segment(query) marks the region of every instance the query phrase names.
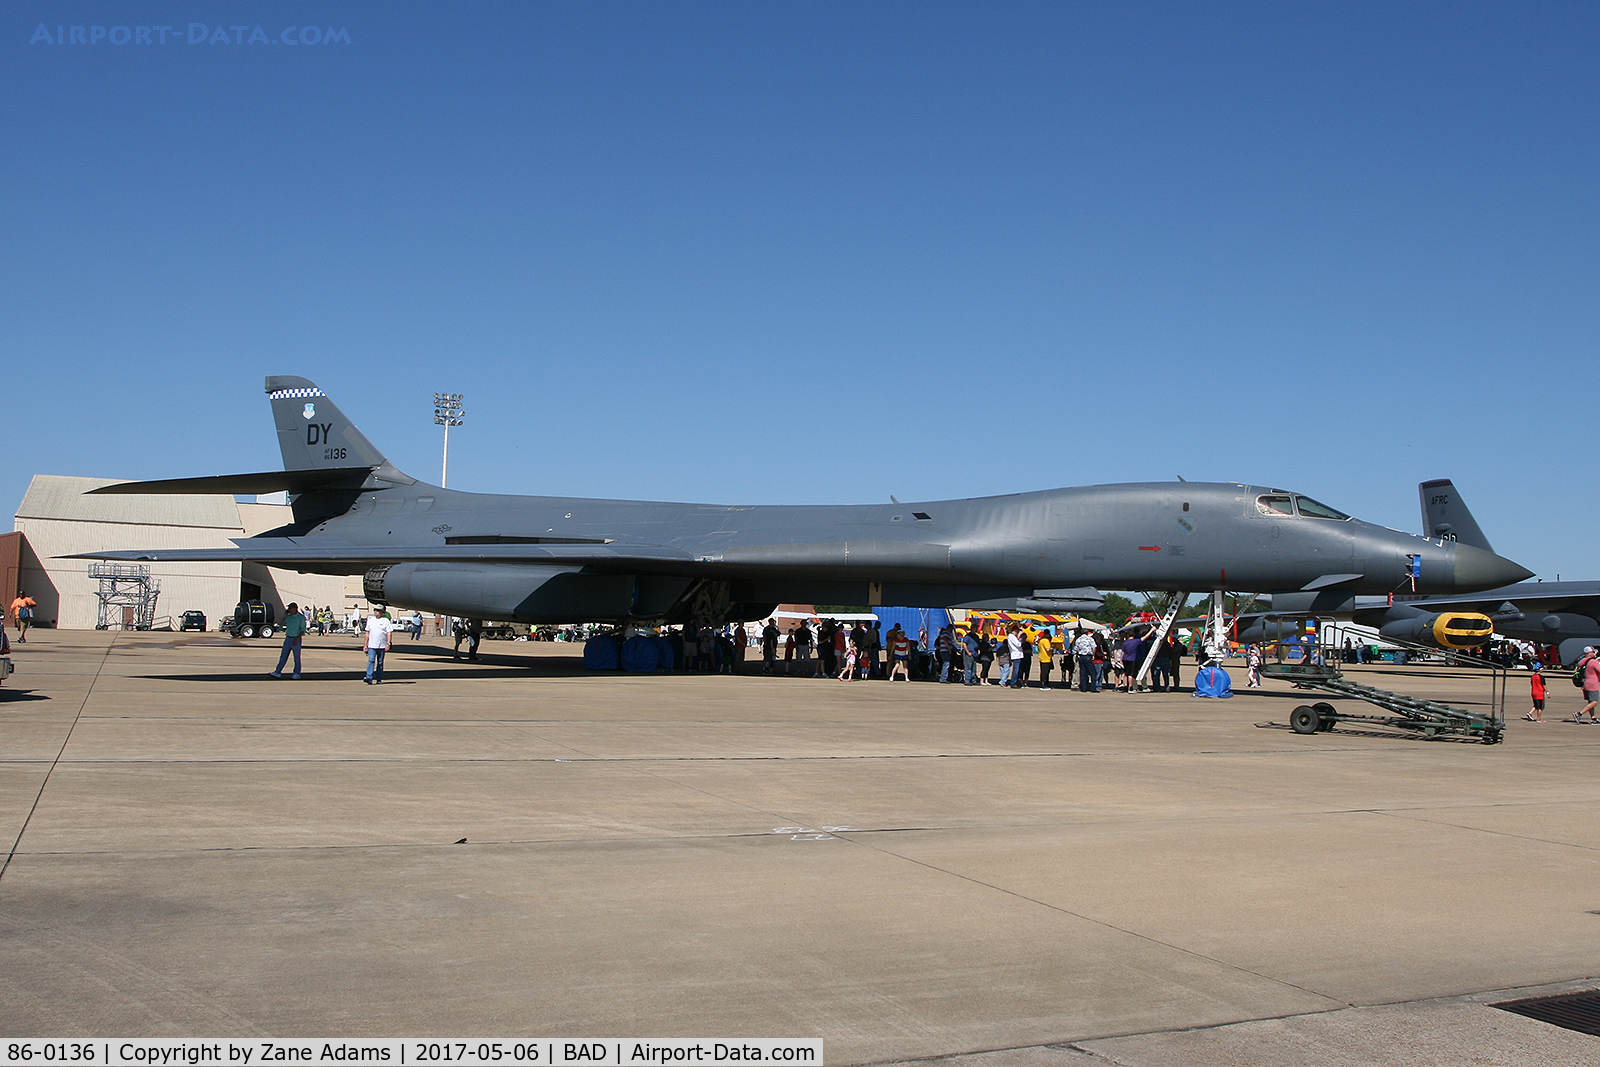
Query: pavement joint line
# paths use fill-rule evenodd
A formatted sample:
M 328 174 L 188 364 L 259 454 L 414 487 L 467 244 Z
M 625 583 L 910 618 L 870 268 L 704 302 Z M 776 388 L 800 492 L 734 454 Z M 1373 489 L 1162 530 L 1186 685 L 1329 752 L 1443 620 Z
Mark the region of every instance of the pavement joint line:
M 674 844 L 694 842 L 774 839 L 790 835 L 764 831 L 714 835 L 704 834 L 673 836 L 582 838 L 517 838 L 483 839 L 471 841 L 465 846 L 453 841 L 425 842 L 382 842 L 338 844 L 201 846 L 189 848 L 104 849 L 30 851 L 19 853 L 30 858 L 51 857 L 193 855 L 211 853 L 301 853 L 321 851 L 331 852 L 379 849 L 411 850 L 440 848 L 453 849 L 464 847 L 583 846 L 649 842 Z M 950 828 L 940 827 L 894 827 L 851 830 L 824 831 L 816 829 L 803 829 L 807 833 L 824 833 L 827 839 L 842 839 L 848 835 L 937 831 Z
M 858 841 L 852 843 L 947 876 L 971 883 L 1060 914 L 1066 915 L 1182 954 L 1214 964 L 1225 969 L 1255 976 L 1260 979 L 1330 1001 L 1341 1007 L 1355 1006 L 1321 992 L 1277 977 L 1272 976 L 1133 930 L 1062 907 L 1005 887 L 922 860 L 911 858 L 864 840 Z
M 1090 754 L 1060 753 L 1025 753 L 1013 755 L 917 755 L 829 756 L 794 757 L 770 756 L 628 756 L 610 757 L 594 755 L 571 757 L 540 756 L 536 757 L 454 757 L 432 756 L 406 757 L 331 757 L 316 759 L 301 757 L 266 758 L 138 758 L 89 758 L 64 760 L 70 764 L 200 764 L 313 763 L 603 763 L 611 764 L 690 763 L 832 762 L 892 760 L 1034 758 L 1071 758 Z
M 82 717 L 83 711 L 92 695 L 97 681 L 109 657 L 111 649 L 116 643 L 117 635 L 113 633 L 101 657 L 100 664 L 85 690 L 80 706 L 69 725 L 60 747 L 41 781 L 37 792 L 6 856 L 4 863 L 0 863 L 0 879 L 3 879 L 38 808 L 46 788 L 70 741 L 72 734 Z
M 50 761 L 52 768 L 63 763 L 70 766 L 233 766 L 293 764 L 355 765 L 402 764 L 536 764 L 555 763 L 636 764 L 775 762 L 824 762 L 933 759 L 1059 758 L 1090 756 L 1094 753 L 1019 753 L 1015 754 L 930 754 L 849 756 L 611 757 L 588 755 L 576 757 L 397 757 L 202 759 L 62 759 L 59 754 Z M 1538 843 L 1551 844 L 1589 851 L 1597 850 L 1590 846 L 1411 816 L 1407 812 L 1426 813 L 1437 809 L 1419 806 L 1400 808 L 1306 809 L 1288 814 L 1297 816 L 1382 815 Z M 650 776 L 734 805 L 747 806 L 734 799 L 691 786 L 664 775 Z M 1520 807 L 1524 804 L 1494 801 L 1474 806 L 1473 810 Z M 1223 821 L 1234 816 L 1207 816 L 1196 819 L 1182 818 L 1168 821 Z M 1051 822 L 1003 824 L 1015 828 L 1063 824 Z M 0 762 L 29 765 L 45 762 L 35 758 Z M 778 818 L 782 815 L 759 808 L 750 809 Z M 953 829 L 949 827 L 926 827 L 896 829 Z M 1447 810 L 1458 810 L 1462 805 L 1452 803 Z M 876 832 L 880 830 L 865 829 L 855 832 Z M 1090 823 L 1068 823 L 1072 825 L 1094 825 Z M 1183 781 L 1163 777 L 1163 781 Z
M 1252 1022 L 1265 1022 L 1314 1017 L 1352 1009 L 1376 1008 L 1465 1002 L 1488 1008 L 1494 1007 L 1493 1000 L 1518 999 L 1522 994 L 1564 985 L 1600 983 L 1600 978 L 1584 976 L 1532 987 L 1514 987 L 1509 989 L 1483 990 L 1383 1001 L 1374 1001 L 1315 1011 L 1277 1014 L 1186 1027 L 1075 1038 L 1073 1042 L 1104 1040 L 1115 1038 L 1166 1034 L 1199 1033 Z M 1041 1046 L 1020 1046 L 1026 1048 Z
M 965 1050 L 922 1058 L 867 1061 L 857 1067 L 903 1064 L 930 1064 L 973 1056 L 1044 1049 L 1075 1052 L 1106 1063 L 1123 1064 L 1095 1050 L 1080 1048 L 1078 1043 L 1132 1037 L 1192 1033 L 1196 1033 L 1252 1023 L 1316 1017 L 1353 1009 L 1426 1003 L 1432 1000 L 1457 998 L 1426 998 L 1422 1000 L 1369 1005 L 1335 1003 L 1333 1007 L 1310 1011 L 1243 1017 L 1195 1026 L 1164 1029 L 1102 1033 L 1043 1043 Z
M 802 833 L 825 833 L 830 837 L 858 836 L 897 833 L 960 833 L 979 829 L 1021 831 L 1068 827 L 1088 828 L 1121 825 L 1125 819 L 1115 815 L 1083 820 L 1066 819 L 1026 822 L 990 823 L 986 827 L 955 825 L 921 826 L 857 826 L 846 829 L 818 830 L 827 820 L 788 819 L 785 825 L 802 827 Z M 626 842 L 757 839 L 781 835 L 768 830 L 680 836 L 607 837 L 485 838 L 471 841 L 475 845 L 601 844 L 619 841 Z M 349 844 L 226 846 L 204 846 L 193 849 L 171 849 L 161 848 L 138 850 L 140 854 L 196 851 L 209 852 L 385 847 L 432 847 L 433 843 L 396 841 L 391 843 Z M 1257 817 L 1251 812 L 1211 816 L 1175 816 L 1162 820 L 1167 825 L 1233 822 Z M 690 786 L 685 786 L 704 795 L 782 822 L 784 815 Z M 1325 811 L 1312 809 L 1283 813 L 1278 817 L 1299 819 L 1309 817 L 1360 814 L 1387 814 L 1380 810 Z M 1591 847 L 1555 840 L 1485 831 L 1521 841 L 1592 851 Z M 27 851 L 20 854 L 32 856 L 112 854 L 116 849 Z M 1475 832 L 1480 828 L 1416 819 L 1411 821 Z M 662 778 L 665 784 L 683 786 L 680 782 Z
M 926 1057 L 869 1061 L 859 1067 L 901 1064 L 933 1064 L 973 1056 L 1044 1049 L 1075 1052 L 1108 1063 L 1123 1063 L 1094 1050 L 1080 1047 L 1080 1043 L 1131 1037 L 1199 1033 L 1252 1023 L 1309 1018 L 1350 1010 L 1462 1002 L 1493 1009 L 1494 1001 L 1512 999 L 1554 987 L 1578 984 L 1600 984 L 1600 977 L 1583 976 L 1538 986 L 1476 991 L 1415 998 L 1347 1004 L 1314 1011 L 1294 1012 L 1246 1017 L 1193 1026 L 1087 1035 L 1054 1042 L 964 1050 Z
M 747 755 L 725 756 L 668 756 L 664 755 L 608 756 L 585 754 L 575 757 L 527 756 L 455 758 L 451 757 L 357 757 L 316 760 L 302 757 L 265 759 L 113 759 L 71 759 L 67 763 L 197 763 L 362 762 L 505 762 L 690 763 L 791 762 L 861 762 L 907 760 L 1047 759 L 1070 759 L 1093 758 L 1108 759 L 1145 758 L 1142 753 L 1046 752 L 1018 752 L 1012 753 L 890 753 L 863 755 L 822 755 L 800 756 Z M 1170 782 L 1184 781 L 1170 776 L 1150 775 L 1152 779 Z M 1275 795 L 1263 790 L 1251 790 L 1261 796 Z M 563 743 L 547 739 L 540 739 L 554 745 Z
M 1430 809 L 1412 809 L 1382 810 L 1374 809 L 1369 813 L 1390 818 L 1400 819 L 1435 826 L 1444 826 L 1473 833 L 1486 834 L 1516 840 L 1557 846 L 1582 851 L 1600 851 L 1596 846 L 1513 833 L 1480 827 L 1469 826 L 1446 821 L 1428 819 L 1403 813 L 1413 811 L 1426 811 Z M 1488 807 L 1497 807 L 1501 805 L 1488 805 Z M 1452 810 L 1459 806 L 1451 805 Z

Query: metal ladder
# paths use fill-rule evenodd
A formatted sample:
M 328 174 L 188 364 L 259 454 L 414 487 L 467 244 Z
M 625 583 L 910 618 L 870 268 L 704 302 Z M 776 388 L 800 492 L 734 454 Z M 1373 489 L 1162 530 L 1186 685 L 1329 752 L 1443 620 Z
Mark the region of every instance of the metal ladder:
M 1170 631 L 1179 613 L 1185 605 L 1190 594 L 1186 592 L 1168 593 L 1161 617 L 1148 650 L 1140 664 L 1134 683 L 1137 688 L 1143 686 L 1152 668 L 1156 653 Z

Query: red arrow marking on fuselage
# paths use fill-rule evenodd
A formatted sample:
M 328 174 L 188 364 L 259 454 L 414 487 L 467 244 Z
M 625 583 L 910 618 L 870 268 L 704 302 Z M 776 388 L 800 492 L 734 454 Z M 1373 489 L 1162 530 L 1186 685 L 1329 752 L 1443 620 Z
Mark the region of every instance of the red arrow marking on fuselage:
M 1160 546 L 1139 546 L 1139 550 L 1144 551 L 1161 551 Z

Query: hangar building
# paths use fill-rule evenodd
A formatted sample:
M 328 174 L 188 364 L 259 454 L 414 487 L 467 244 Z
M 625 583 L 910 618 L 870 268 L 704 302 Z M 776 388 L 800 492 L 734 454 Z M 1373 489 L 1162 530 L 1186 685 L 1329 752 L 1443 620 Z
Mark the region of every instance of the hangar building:
M 293 521 L 287 504 L 237 502 L 227 495 L 85 495 L 87 491 L 119 480 L 35 474 L 15 515 L 14 529 L 21 537 L 7 537 L 6 555 L 17 554 L 15 589 L 25 590 L 37 602 L 36 617 L 42 624 L 74 629 L 91 629 L 105 621 L 112 628 L 133 628 L 136 620 L 128 605 L 141 580 L 135 573 L 111 579 L 119 589 L 108 615 L 102 615 L 102 590 L 107 579 L 91 576 L 91 561 L 57 557 L 92 551 L 155 548 L 231 547 L 232 539 L 251 536 Z M 250 563 L 150 563 L 148 578 L 155 600 L 149 623 L 153 628 L 176 627 L 179 614 L 192 609 L 204 612 L 211 630 L 243 599 L 260 599 L 274 605 L 280 618 L 287 602 L 331 608 L 339 615 L 347 609 L 345 577 L 299 573 Z

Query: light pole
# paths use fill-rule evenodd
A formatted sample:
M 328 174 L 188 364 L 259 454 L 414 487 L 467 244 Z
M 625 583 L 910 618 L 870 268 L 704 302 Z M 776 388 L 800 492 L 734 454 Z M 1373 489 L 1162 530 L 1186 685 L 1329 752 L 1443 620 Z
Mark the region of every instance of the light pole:
M 462 406 L 463 394 L 434 392 L 434 423 L 444 427 L 444 444 L 440 486 L 445 488 L 448 468 L 448 447 L 449 427 L 462 425 L 464 413 Z

